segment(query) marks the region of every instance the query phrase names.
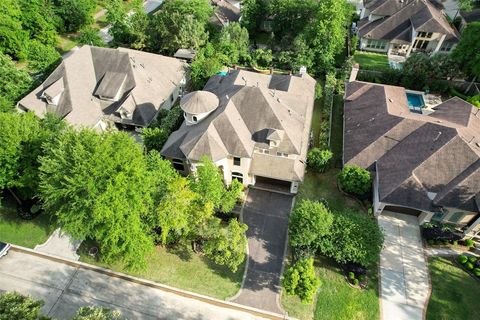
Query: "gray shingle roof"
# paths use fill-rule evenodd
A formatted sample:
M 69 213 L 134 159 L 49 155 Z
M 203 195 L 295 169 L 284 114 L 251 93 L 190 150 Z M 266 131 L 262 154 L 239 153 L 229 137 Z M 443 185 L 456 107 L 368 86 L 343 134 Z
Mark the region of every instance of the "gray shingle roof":
M 432 211 L 438 206 L 452 207 L 473 212 L 479 210 L 476 204 L 475 196 L 480 192 L 480 184 L 478 178 L 480 171 L 480 110 L 458 98 L 453 98 L 436 107 L 431 115 L 420 115 L 409 112 L 404 88 L 355 81 L 348 84 L 346 88 L 345 110 L 344 159 L 344 164 L 354 164 L 373 170 L 375 167 L 379 182 L 379 199 L 384 202 Z M 427 196 L 427 192 L 438 193 L 433 201 Z
M 35 112 L 38 116 L 42 116 L 47 112 L 53 112 L 73 125 L 93 127 L 103 118 L 107 118 L 116 122 L 140 126 L 146 126 L 152 121 L 164 101 L 168 99 L 185 75 L 188 65 L 180 60 L 155 54 L 122 48 L 115 49 L 84 46 L 63 59 L 61 63 L 43 83 L 19 102 L 19 107 Z M 47 105 L 46 101 L 41 96 L 43 92 L 52 90 L 51 85 L 58 82 L 62 77 L 64 90 L 57 106 Z M 122 119 L 118 113 L 120 107 L 129 110 L 133 110 L 133 120 Z M 115 101 L 99 99 L 98 95 L 111 99 L 118 95 L 119 100 Z
M 216 95 L 210 92 L 206 91 L 195 91 L 185 95 L 182 99 L 180 103 L 181 109 L 186 112 L 192 114 L 198 114 L 210 112 L 216 109 L 219 104 L 219 100 Z
M 366 7 L 370 9 L 372 14 L 377 15 L 384 16 L 383 18 L 369 22 L 367 16 L 359 22 L 359 33 L 360 37 L 375 39 L 381 39 L 391 41 L 395 41 L 399 43 L 411 41 L 412 30 L 423 32 L 435 32 L 447 35 L 446 40 L 454 41 L 458 40 L 459 36 L 457 32 L 452 28 L 441 10 L 429 0 L 405 0 L 403 3 L 397 0 L 374 0 L 366 3 Z
M 219 76 L 213 76 L 204 88 L 217 96 L 220 102 L 219 107 L 198 124 L 191 126 L 183 124 L 181 128 L 170 136 L 161 152 L 165 157 L 180 158 L 186 158 L 197 161 L 203 155 L 209 155 L 214 159 L 228 155 L 249 158 L 253 158 L 252 168 L 256 173 L 264 171 L 264 175 L 274 178 L 271 169 L 266 170 L 267 164 L 263 163 L 264 159 L 254 152 L 254 147 L 267 148 L 269 142 L 267 137 L 270 133 L 271 138 L 281 138 L 277 151 L 300 156 L 296 159 L 268 157 L 272 161 L 279 162 L 274 170 L 282 174 L 283 180 L 303 180 L 304 165 L 308 144 L 308 139 L 313 108 L 315 81 L 309 76 L 290 76 L 288 91 L 275 91 L 269 88 L 272 76 L 240 70 L 235 70 L 225 77 Z M 178 148 L 184 156 L 179 157 Z

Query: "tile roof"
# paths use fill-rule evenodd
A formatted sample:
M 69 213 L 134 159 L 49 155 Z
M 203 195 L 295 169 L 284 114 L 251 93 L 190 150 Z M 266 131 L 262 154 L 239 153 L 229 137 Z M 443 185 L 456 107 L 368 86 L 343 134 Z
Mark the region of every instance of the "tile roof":
M 479 210 L 476 204 L 475 196 L 480 192 L 479 176 L 480 172 L 480 110 L 458 98 L 453 98 L 442 103 L 429 115 L 421 115 L 409 112 L 405 88 L 354 81 L 347 84 L 345 97 L 344 128 L 344 164 L 355 164 L 375 171 L 378 176 L 380 201 L 434 212 L 438 206 L 452 207 L 474 212 Z M 437 194 L 433 200 L 426 195 L 429 191 Z

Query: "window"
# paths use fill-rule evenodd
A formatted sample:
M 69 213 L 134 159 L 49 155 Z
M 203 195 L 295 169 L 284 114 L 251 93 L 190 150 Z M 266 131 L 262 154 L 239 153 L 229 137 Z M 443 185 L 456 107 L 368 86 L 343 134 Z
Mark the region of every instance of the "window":
M 455 223 L 459 223 L 463 218 L 466 215 L 462 212 L 456 212 L 449 218 L 449 222 Z
M 387 44 L 387 42 L 382 40 L 368 39 L 365 46 L 367 48 L 383 50 L 386 48 Z
M 440 51 L 445 52 L 450 52 L 452 49 L 454 45 L 454 43 L 452 42 L 444 42 L 440 48 Z
M 170 97 L 171 103 L 173 103 L 175 99 L 174 100 L 174 96 L 173 93 Z
M 282 157 L 287 157 L 288 159 L 288 154 L 283 152 L 277 152 L 277 154 L 276 152 L 277 156 Z
M 415 40 L 413 47 L 417 49 L 425 50 L 427 47 L 429 43 L 429 41 L 425 40 Z
M 194 121 L 196 123 L 198 120 L 196 116 L 192 116 L 193 123 Z
M 232 172 L 232 180 L 235 179 L 236 179 L 240 182 L 243 183 L 243 174 L 238 172 Z
M 172 159 L 172 164 L 175 169 L 179 171 L 185 171 L 184 162 L 182 160 L 178 159 Z
M 426 38 L 428 39 L 432 37 L 433 33 L 431 32 L 418 32 L 417 37 L 422 38 Z
M 240 166 L 241 164 L 241 158 L 237 157 L 234 157 L 233 160 L 233 164 L 236 166 Z
M 432 220 L 434 220 L 441 221 L 444 217 L 447 214 L 444 212 L 437 212 L 433 215 Z

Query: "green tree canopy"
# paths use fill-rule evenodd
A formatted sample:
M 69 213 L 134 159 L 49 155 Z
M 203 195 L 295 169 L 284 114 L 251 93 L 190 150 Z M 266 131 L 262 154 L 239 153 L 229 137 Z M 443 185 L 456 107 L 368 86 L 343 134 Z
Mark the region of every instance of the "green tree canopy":
M 338 176 L 338 180 L 341 186 L 346 192 L 360 196 L 366 194 L 371 188 L 371 182 L 372 182 L 370 174 L 368 171 L 360 167 L 353 165 L 346 165 L 342 170 Z
M 109 309 L 100 307 L 89 306 L 87 307 L 81 307 L 72 319 L 73 320 L 117 320 L 121 319 L 121 314 L 117 311 L 113 311 Z
M 128 46 L 137 49 L 143 49 L 147 44 L 147 28 L 149 23 L 149 19 L 143 8 L 142 2 L 137 0 L 132 3 L 126 3 L 122 0 L 108 0 L 106 3 L 107 14 L 106 12 L 106 19 L 111 25 L 109 32 L 113 39 L 114 44 L 119 45 Z
M 10 57 L 4 54 L 0 53 L 0 111 L 5 111 L 12 110 L 16 102 L 29 91 L 33 81 L 29 74 L 24 70 L 17 69 Z
M 100 31 L 99 29 L 87 26 L 82 29 L 81 28 L 80 34 L 77 40 L 80 45 L 91 45 L 99 47 L 105 47 L 106 45 L 105 41 L 102 38 L 99 33 Z
M 231 23 L 224 27 L 223 27 L 219 35 L 217 44 L 216 45 L 217 50 L 229 58 L 229 64 L 237 64 L 241 60 L 245 59 L 246 56 L 248 56 L 249 40 L 249 35 L 247 29 L 243 27 L 238 23 Z
M 200 49 L 191 65 L 190 75 L 193 89 L 202 89 L 210 77 L 218 73 L 223 67 L 224 63 L 228 62 L 229 58 L 223 54 L 216 51 L 214 47 L 211 43 L 207 43 L 206 46 Z
M 37 40 L 32 40 L 28 42 L 27 48 L 27 52 L 28 66 L 31 71 L 36 72 L 47 73 L 53 70 L 58 64 L 61 59 L 61 57 L 57 50 L 53 46 L 46 45 Z
M 295 208 L 291 214 L 289 225 L 289 237 L 291 246 L 295 248 L 304 249 L 312 253 L 315 251 L 319 238 L 328 234 L 332 225 L 333 220 L 333 216 L 329 209 L 322 203 L 316 201 L 306 200 L 302 200 Z
M 452 54 L 453 59 L 455 59 L 466 74 L 478 77 L 480 77 L 480 22 L 473 22 L 468 24 L 465 30 L 463 31 L 461 39 L 459 43 L 455 48 Z
M 203 248 L 205 255 L 211 259 L 217 264 L 222 265 L 226 265 L 232 272 L 236 272 L 238 268 L 243 262 L 245 260 L 247 244 L 247 240 L 245 233 L 248 228 L 247 225 L 240 223 L 234 219 L 230 220 L 227 226 L 220 226 L 220 219 L 214 217 L 214 223 L 211 225 L 212 231 L 204 244 Z
M 352 262 L 357 263 L 365 267 L 369 267 L 378 262 L 380 252 L 383 245 L 383 234 L 375 220 L 363 214 L 347 211 L 345 212 L 337 212 L 333 215 L 334 219 L 330 232 L 326 235 L 319 238 L 318 245 L 319 249 L 322 254 L 334 259 L 339 263 L 343 263 Z
M 41 308 L 45 302 L 37 300 L 30 297 L 24 296 L 16 292 L 4 292 L 0 297 L 0 320 L 10 320 L 14 319 L 31 320 L 47 320 L 48 318 L 41 315 Z
M 81 28 L 90 24 L 93 22 L 93 12 L 95 8 L 95 0 L 52 0 L 54 5 L 54 10 L 58 28 L 62 32 L 74 32 L 80 30 Z
M 24 59 L 26 56 L 26 51 L 25 49 L 29 36 L 28 32 L 22 28 L 22 12 L 18 0 L 2 0 L 0 3 L 0 53 L 8 54 L 13 58 L 20 60 Z
M 141 147 L 128 134 L 121 132 L 99 134 L 91 130 L 84 129 L 79 131 L 70 129 L 45 145 L 45 155 L 40 158 L 40 197 L 46 209 L 57 217 L 64 230 L 77 238 L 92 238 L 99 243 L 102 258 L 108 263 L 119 259 L 131 268 L 143 267 L 145 261 L 145 257 L 152 248 L 153 241 L 149 235 L 150 231 L 142 219 L 150 212 L 152 205 L 151 191 L 152 185 L 147 172 L 147 163 Z
M 166 0 L 162 5 L 161 13 L 165 12 L 169 14 L 176 13 L 185 16 L 192 15 L 194 19 L 198 21 L 203 25 L 207 23 L 210 17 L 213 13 L 213 9 L 211 5 L 209 0 Z
M 57 34 L 51 1 L 41 0 L 17 0 L 21 8 L 21 20 L 23 29 L 29 32 L 30 39 L 34 39 L 47 46 L 55 46 L 57 43 Z
M 298 260 L 294 265 L 288 268 L 283 275 L 282 283 L 288 295 L 297 295 L 301 299 L 302 303 L 307 304 L 312 303 L 321 281 L 316 277 L 313 263 L 314 263 L 313 258 Z
M 267 0 L 242 0 L 242 15 L 241 24 L 247 29 L 249 33 L 253 35 L 257 33 L 261 25 L 265 18 L 268 14 L 268 5 Z

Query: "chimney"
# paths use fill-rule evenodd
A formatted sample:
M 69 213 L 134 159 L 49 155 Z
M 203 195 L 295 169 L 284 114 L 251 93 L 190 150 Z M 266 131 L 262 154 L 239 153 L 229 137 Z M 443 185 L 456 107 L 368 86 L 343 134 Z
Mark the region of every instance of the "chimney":
M 274 69 L 272 68 L 270 68 L 270 75 L 273 75 L 274 71 Z
M 301 66 L 299 72 L 300 75 L 302 76 L 307 74 L 307 68 L 305 66 Z
M 358 63 L 354 64 L 356 65 L 353 65 L 349 79 L 348 83 L 349 82 L 351 82 L 356 81 L 356 80 L 359 70 L 360 67 Z

